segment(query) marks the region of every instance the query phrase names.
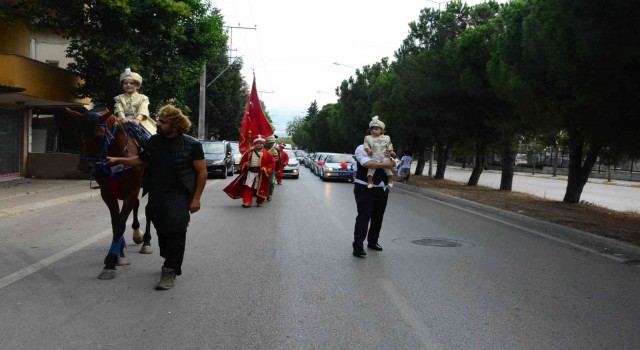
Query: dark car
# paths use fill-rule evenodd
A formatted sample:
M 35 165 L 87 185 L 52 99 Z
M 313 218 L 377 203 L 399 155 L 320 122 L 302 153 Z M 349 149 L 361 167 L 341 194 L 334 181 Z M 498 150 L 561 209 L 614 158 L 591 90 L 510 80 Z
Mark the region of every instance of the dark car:
M 232 176 L 234 171 L 234 160 L 232 154 L 232 148 L 230 142 L 226 141 L 201 141 L 205 157 L 207 171 L 208 175 L 220 175 L 224 180 L 228 176 Z

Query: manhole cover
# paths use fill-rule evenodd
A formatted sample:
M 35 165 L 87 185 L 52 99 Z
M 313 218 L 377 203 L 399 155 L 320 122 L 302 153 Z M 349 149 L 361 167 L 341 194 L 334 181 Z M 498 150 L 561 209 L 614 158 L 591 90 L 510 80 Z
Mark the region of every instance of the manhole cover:
M 415 244 L 420 245 L 438 247 L 458 247 L 462 245 L 461 243 L 455 241 L 443 239 L 426 238 L 424 239 L 412 240 L 411 242 Z

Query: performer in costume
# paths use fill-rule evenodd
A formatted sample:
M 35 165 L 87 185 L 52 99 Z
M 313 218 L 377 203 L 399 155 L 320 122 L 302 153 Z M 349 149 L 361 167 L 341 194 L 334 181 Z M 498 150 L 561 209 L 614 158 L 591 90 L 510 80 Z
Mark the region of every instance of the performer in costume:
M 280 185 L 282 184 L 282 180 L 285 166 L 288 164 L 289 158 L 288 154 L 285 151 L 285 145 L 282 143 L 278 145 L 278 149 L 280 156 L 280 163 L 278 168 L 277 169 L 277 184 Z
M 233 199 L 242 198 L 243 200 L 242 206 L 246 208 L 252 206 L 254 191 L 257 197 L 257 206 L 262 207 L 266 198 L 268 197 L 270 184 L 269 179 L 274 170 L 275 160 L 269 152 L 264 150 L 265 139 L 261 135 L 257 135 L 253 141 L 253 147 L 246 151 L 243 155 L 240 164 L 240 173 L 223 191 Z
M 265 149 L 269 151 L 274 158 L 275 162 L 274 165 L 274 169 L 279 169 L 280 159 L 279 152 L 276 147 L 274 147 L 276 140 L 275 136 L 273 135 L 266 138 Z M 276 180 L 276 170 L 271 175 L 269 180 L 270 184 L 269 196 L 267 197 L 267 201 L 271 200 L 275 188 Z
M 129 134 L 135 137 L 143 146 L 149 138 L 156 133 L 156 125 L 154 120 L 150 118 L 148 97 L 142 94 L 138 93 L 142 83 L 142 77 L 137 73 L 133 72 L 128 67 L 120 76 L 120 81 L 123 87 L 124 93 L 115 97 L 114 113 L 122 124 L 125 125 Z

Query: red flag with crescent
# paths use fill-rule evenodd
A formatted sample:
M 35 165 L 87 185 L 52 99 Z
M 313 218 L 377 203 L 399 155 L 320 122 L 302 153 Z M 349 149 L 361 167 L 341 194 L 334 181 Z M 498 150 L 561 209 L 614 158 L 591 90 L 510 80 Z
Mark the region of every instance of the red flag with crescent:
M 261 106 L 256 87 L 255 75 L 254 77 L 252 87 L 249 99 L 246 106 L 244 115 L 241 124 L 241 130 L 239 144 L 239 148 L 242 153 L 246 152 L 253 144 L 253 140 L 258 134 L 265 138 L 274 134 L 274 131 L 271 125 L 266 118 Z

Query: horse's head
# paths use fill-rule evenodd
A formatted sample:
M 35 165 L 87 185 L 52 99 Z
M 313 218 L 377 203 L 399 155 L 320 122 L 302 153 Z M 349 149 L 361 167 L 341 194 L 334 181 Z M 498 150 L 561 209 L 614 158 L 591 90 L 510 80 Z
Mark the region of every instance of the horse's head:
M 107 139 L 110 129 L 116 121 L 111 111 L 93 109 L 82 113 L 66 108 L 67 113 L 79 122 L 78 135 L 80 150 L 80 161 L 77 169 L 84 173 L 93 173 L 96 167 L 96 163 L 102 160 L 107 156 L 105 148 L 109 141 Z

